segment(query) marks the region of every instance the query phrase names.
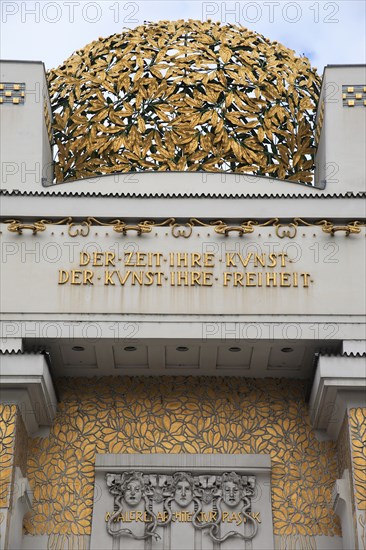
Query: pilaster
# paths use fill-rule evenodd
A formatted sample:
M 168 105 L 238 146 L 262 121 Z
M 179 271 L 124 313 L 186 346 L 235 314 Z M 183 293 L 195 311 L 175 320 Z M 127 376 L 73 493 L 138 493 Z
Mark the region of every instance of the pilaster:
M 333 490 L 333 506 L 341 521 L 344 549 L 353 548 L 360 550 L 366 549 L 366 410 L 366 356 L 358 341 L 357 349 L 352 350 L 351 343 L 343 347 L 343 354 L 335 357 L 320 357 L 313 385 L 310 402 L 310 413 L 313 427 L 337 442 L 339 479 L 337 480 Z
M 23 354 L 16 342 L 10 342 L 0 356 L 0 466 L 1 470 L 0 483 L 0 550 L 20 548 L 22 544 L 22 525 L 24 516 L 30 509 L 32 502 L 32 492 L 26 476 L 28 437 L 36 431 L 52 422 L 56 409 L 56 398 L 47 364 L 43 355 Z

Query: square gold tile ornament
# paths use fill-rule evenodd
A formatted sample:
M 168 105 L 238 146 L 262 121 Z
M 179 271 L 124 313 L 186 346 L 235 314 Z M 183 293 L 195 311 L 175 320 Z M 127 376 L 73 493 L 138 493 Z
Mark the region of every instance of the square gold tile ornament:
M 0 84 L 0 105 L 6 104 L 21 105 L 25 103 L 25 83 L 13 83 L 5 82 Z
M 342 85 L 342 97 L 343 107 L 353 107 L 366 106 L 366 86 L 362 85 L 356 85 L 352 86 L 346 85 Z

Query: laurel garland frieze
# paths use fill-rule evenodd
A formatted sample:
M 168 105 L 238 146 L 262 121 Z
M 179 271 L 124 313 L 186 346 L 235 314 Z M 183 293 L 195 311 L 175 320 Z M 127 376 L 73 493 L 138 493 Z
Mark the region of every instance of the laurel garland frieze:
M 163 227 L 169 227 L 174 238 L 189 238 L 192 234 L 193 227 L 203 227 L 213 229 L 215 233 L 227 237 L 231 234 L 241 237 L 253 233 L 257 229 L 265 227 L 273 227 L 278 238 L 296 238 L 299 226 L 321 228 L 324 233 L 334 236 L 336 232 L 342 232 L 347 236 L 361 233 L 361 228 L 366 226 L 365 221 L 355 220 L 340 225 L 329 220 L 314 221 L 297 218 L 290 220 L 282 220 L 275 218 L 265 221 L 250 220 L 229 224 L 222 220 L 207 221 L 191 218 L 185 221 L 179 221 L 174 218 L 168 218 L 161 222 L 146 220 L 138 222 L 132 224 L 120 219 L 115 219 L 110 221 L 100 220 L 94 217 L 88 217 L 83 220 L 74 220 L 71 216 L 57 221 L 43 219 L 31 222 L 24 222 L 18 219 L 5 220 L 8 231 L 22 235 L 24 231 L 30 231 L 34 234 L 45 231 L 48 226 L 59 226 L 66 225 L 69 237 L 87 237 L 93 226 L 111 227 L 117 233 L 124 235 L 132 232 L 139 236 L 150 233 L 154 228 Z

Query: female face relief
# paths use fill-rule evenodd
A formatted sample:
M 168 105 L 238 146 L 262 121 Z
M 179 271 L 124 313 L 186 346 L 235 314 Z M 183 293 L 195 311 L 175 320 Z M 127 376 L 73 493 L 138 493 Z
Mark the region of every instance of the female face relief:
M 177 483 L 174 496 L 175 501 L 179 506 L 184 507 L 188 506 L 193 500 L 193 493 L 192 488 L 190 484 L 187 480 L 183 479 Z
M 240 503 L 241 497 L 241 492 L 238 484 L 233 481 L 226 481 L 223 486 L 223 500 L 228 507 L 234 507 Z
M 126 486 L 125 495 L 124 497 L 127 504 L 131 506 L 136 506 L 140 501 L 142 497 L 142 490 L 140 482 L 136 479 L 132 479 Z

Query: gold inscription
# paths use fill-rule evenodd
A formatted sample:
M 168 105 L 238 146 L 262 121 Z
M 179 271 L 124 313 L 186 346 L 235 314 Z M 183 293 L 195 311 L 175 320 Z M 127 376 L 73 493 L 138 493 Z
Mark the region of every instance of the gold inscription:
M 282 252 L 278 253 L 258 254 L 250 251 L 247 255 L 236 252 L 227 252 L 220 258 L 216 257 L 214 253 L 189 252 L 172 252 L 165 254 L 161 252 L 148 252 L 138 251 L 124 252 L 119 259 L 113 251 L 92 252 L 81 252 L 79 258 L 79 269 L 60 269 L 58 276 L 58 285 L 87 286 L 94 286 L 98 284 L 115 287 L 133 286 L 142 287 L 156 286 L 187 287 L 209 287 L 216 286 L 244 288 L 309 288 L 313 282 L 309 272 L 292 272 L 289 268 L 291 261 L 286 253 Z M 219 269 L 217 274 L 212 270 Z M 219 268 L 224 269 L 220 274 Z
M 145 511 L 132 510 L 121 513 L 114 519 L 114 523 L 120 522 L 125 523 L 137 522 L 150 523 L 152 520 L 151 515 Z M 221 521 L 224 523 L 233 523 L 238 526 L 247 522 L 247 517 L 241 512 L 227 512 L 223 511 Z M 193 512 L 183 510 L 181 511 L 176 511 L 172 513 L 172 522 L 191 522 L 193 518 Z M 200 512 L 196 518 L 198 522 L 203 524 L 206 523 L 216 522 L 219 514 L 215 511 L 209 511 L 207 512 Z M 156 514 L 159 522 L 166 522 L 169 518 L 169 514 L 165 511 L 161 511 Z M 247 514 L 259 523 L 261 522 L 260 512 L 250 512 Z M 112 515 L 111 511 L 105 514 L 105 522 L 108 522 Z

